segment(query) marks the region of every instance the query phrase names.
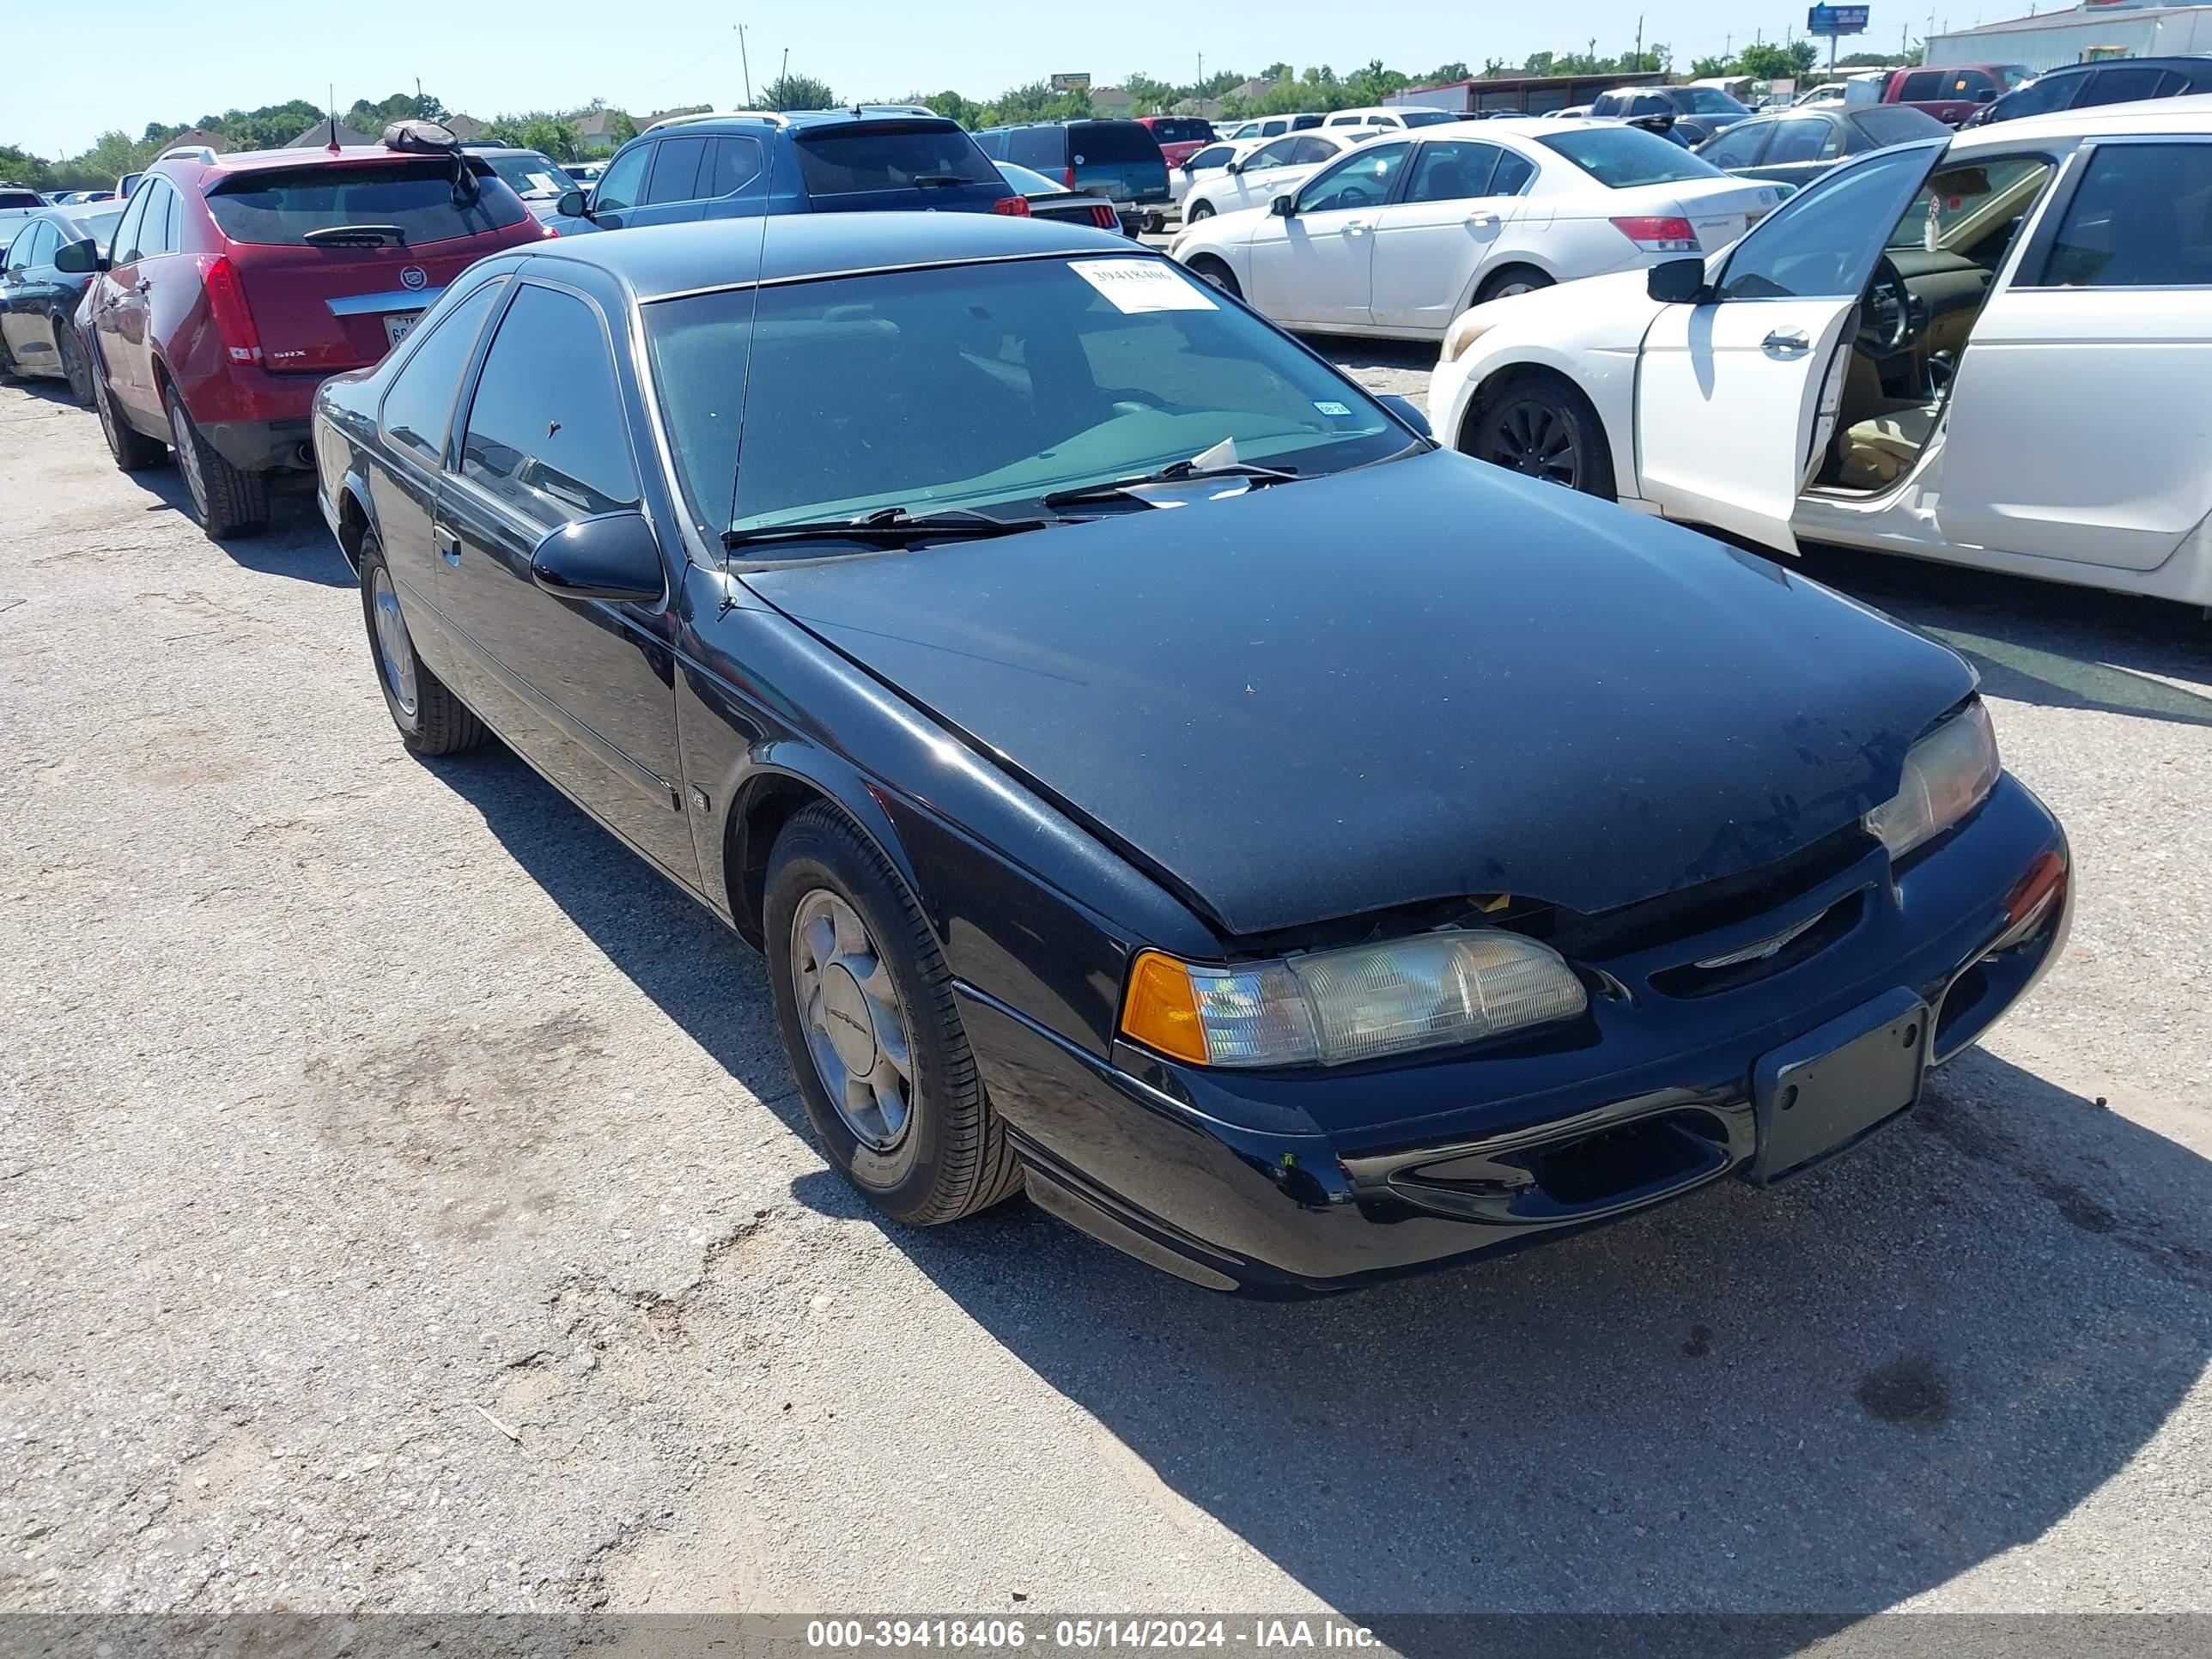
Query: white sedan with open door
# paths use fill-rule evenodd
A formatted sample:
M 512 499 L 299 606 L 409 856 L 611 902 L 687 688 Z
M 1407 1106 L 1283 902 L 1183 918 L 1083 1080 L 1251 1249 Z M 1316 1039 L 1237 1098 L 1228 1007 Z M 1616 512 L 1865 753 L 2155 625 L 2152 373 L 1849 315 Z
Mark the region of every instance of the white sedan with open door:
M 1726 246 L 1780 201 L 1776 185 L 1735 179 L 1655 134 L 1616 122 L 1504 120 L 1292 135 L 1280 144 L 1365 134 L 1357 145 L 1297 182 L 1245 191 L 1252 207 L 1205 218 L 1197 205 L 1212 191 L 1194 189 L 1171 256 L 1279 323 L 1314 331 L 1435 340 L 1468 305 L 1602 273 L 1644 268 L 1663 259 Z
M 1831 172 L 1720 255 L 1477 307 L 1453 324 L 1431 380 L 1429 411 L 1439 437 L 1480 458 L 1788 552 L 1802 539 L 1875 549 L 2212 607 L 2212 98 L 2195 97 L 2034 118 L 1880 151 Z

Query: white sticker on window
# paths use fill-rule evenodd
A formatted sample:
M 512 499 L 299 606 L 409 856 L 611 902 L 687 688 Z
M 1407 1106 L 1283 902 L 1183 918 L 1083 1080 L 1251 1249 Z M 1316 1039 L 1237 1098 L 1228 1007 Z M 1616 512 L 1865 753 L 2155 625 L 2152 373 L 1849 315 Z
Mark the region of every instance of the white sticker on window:
M 1105 296 L 1119 310 L 1127 314 L 1173 310 L 1208 310 L 1219 308 L 1198 284 L 1185 277 L 1164 261 L 1145 259 L 1098 258 L 1068 262 L 1071 270 Z
M 1313 406 L 1323 415 L 1336 417 L 1349 416 L 1352 412 L 1349 406 L 1339 401 L 1316 400 Z

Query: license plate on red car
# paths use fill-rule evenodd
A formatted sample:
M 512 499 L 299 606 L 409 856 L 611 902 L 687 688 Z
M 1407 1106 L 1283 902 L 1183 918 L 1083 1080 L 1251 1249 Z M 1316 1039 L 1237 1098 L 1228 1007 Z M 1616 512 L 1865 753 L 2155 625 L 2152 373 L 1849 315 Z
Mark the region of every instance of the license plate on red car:
M 419 310 L 410 312 L 384 314 L 383 320 L 387 337 L 387 349 L 394 348 L 406 337 L 423 313 Z
M 1759 1146 L 1752 1178 L 1764 1185 L 1778 1181 L 1848 1147 L 1915 1106 L 1921 1092 L 1930 1040 L 1930 1012 L 1925 1001 L 1901 988 L 1762 1057 L 1753 1068 Z

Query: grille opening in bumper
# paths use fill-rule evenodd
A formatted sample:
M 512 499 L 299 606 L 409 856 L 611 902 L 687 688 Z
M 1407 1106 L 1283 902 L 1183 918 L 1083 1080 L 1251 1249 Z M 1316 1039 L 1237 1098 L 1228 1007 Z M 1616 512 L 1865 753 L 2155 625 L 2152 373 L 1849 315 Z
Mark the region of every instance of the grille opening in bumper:
M 1566 1142 L 1532 1150 L 1522 1160 L 1542 1193 L 1565 1211 L 1606 1205 L 1710 1171 L 1725 1153 L 1726 1128 L 1708 1113 L 1691 1110 L 1647 1117 Z

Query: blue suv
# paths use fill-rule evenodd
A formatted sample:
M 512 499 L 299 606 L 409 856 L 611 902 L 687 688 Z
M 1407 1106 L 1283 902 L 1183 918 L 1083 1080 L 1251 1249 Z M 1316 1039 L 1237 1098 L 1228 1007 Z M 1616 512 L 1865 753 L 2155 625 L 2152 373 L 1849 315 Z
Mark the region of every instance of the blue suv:
M 714 112 L 673 118 L 656 124 L 621 148 L 592 189 L 564 194 L 555 225 L 562 235 L 717 217 L 816 211 L 908 210 L 991 212 L 1021 216 L 1028 208 L 963 127 L 922 107 L 864 105 L 838 111 Z

